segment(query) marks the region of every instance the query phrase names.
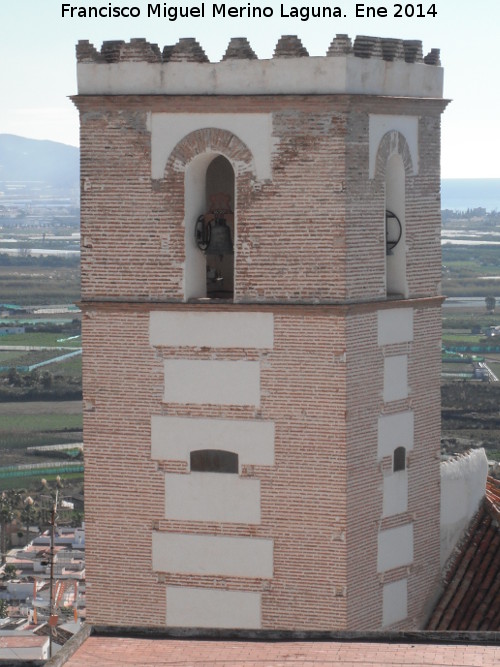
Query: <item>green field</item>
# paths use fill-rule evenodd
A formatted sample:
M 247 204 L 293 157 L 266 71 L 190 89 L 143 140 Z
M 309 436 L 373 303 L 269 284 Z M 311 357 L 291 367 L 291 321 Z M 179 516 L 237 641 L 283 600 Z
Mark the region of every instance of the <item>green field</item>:
M 18 414 L 0 414 L 0 447 L 7 449 L 19 449 L 39 445 L 62 444 L 68 442 L 81 442 L 82 414 L 32 414 L 28 412 L 30 403 L 26 403 L 26 412 Z
M 460 333 L 445 331 L 443 333 L 443 344 L 446 345 L 446 341 L 455 344 L 472 345 L 476 345 L 481 343 L 485 341 L 485 337 L 482 335 L 476 335 L 464 332 Z
M 449 296 L 483 296 L 490 295 L 495 297 L 500 294 L 500 281 L 486 278 L 500 276 L 500 252 L 498 246 L 488 245 L 467 246 L 444 244 L 442 248 L 442 292 Z
M 81 345 L 81 337 L 73 338 L 71 334 L 57 333 L 31 332 L 22 334 L 12 334 L 0 336 L 0 346 L 18 346 L 41 347 L 68 347 L 78 349 Z
M 35 350 L 27 351 L 17 350 L 10 352 L 0 351 L 0 366 L 12 368 L 12 367 L 29 366 L 63 355 L 65 351 L 53 350 Z M 51 365 L 47 365 L 46 367 L 48 370 Z
M 0 278 L 2 303 L 15 303 L 21 305 L 75 303 L 80 299 L 80 277 L 79 264 L 75 263 L 57 267 L 5 266 L 0 263 Z

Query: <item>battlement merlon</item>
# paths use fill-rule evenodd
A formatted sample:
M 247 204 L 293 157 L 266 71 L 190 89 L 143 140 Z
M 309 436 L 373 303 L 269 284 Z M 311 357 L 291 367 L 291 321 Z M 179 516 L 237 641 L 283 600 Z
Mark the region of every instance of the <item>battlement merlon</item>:
M 164 47 L 162 52 L 156 44 L 151 44 L 144 39 L 133 39 L 129 42 L 120 41 L 104 42 L 100 51 L 87 41 L 80 41 L 76 47 L 77 63 L 78 95 L 123 95 L 127 94 L 196 95 L 355 94 L 427 98 L 443 98 L 443 69 L 440 65 L 439 49 L 433 49 L 424 58 L 420 41 L 357 36 L 353 45 L 347 35 L 336 35 L 325 56 L 310 56 L 296 36 L 283 36 L 278 42 L 272 59 L 258 59 L 245 38 L 232 38 L 221 62 L 211 63 L 199 44 L 192 38 L 181 39 L 176 45 Z

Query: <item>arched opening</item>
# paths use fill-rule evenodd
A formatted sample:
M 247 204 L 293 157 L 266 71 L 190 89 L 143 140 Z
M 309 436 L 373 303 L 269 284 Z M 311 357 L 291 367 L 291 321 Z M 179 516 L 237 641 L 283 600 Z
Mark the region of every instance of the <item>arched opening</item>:
M 186 300 L 203 298 L 214 299 L 232 299 L 234 294 L 234 255 L 235 225 L 234 214 L 235 192 L 235 175 L 231 163 L 223 155 L 208 153 L 196 157 L 187 168 L 185 182 L 185 230 L 186 258 L 184 276 L 184 292 Z
M 394 449 L 393 460 L 393 472 L 404 471 L 406 468 L 406 451 L 405 447 L 401 446 Z
M 238 473 L 238 454 L 236 453 L 224 450 L 204 449 L 202 450 L 195 450 L 190 453 L 190 466 L 191 472 Z
M 388 160 L 386 168 L 385 185 L 385 215 L 386 237 L 386 295 L 397 295 L 408 298 L 408 291 L 406 269 L 406 244 L 405 221 L 405 170 L 403 160 L 399 154 L 393 154 Z

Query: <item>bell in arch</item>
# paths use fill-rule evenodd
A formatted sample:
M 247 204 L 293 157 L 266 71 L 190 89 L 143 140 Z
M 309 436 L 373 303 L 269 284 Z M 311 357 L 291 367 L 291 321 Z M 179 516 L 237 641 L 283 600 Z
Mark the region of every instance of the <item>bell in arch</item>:
M 225 216 L 223 211 L 216 210 L 214 213 L 214 218 L 211 224 L 210 239 L 207 247 L 205 251 L 207 255 L 213 255 L 218 256 L 221 258 L 225 255 L 233 255 L 234 253 L 231 235 L 231 231 L 226 221 Z

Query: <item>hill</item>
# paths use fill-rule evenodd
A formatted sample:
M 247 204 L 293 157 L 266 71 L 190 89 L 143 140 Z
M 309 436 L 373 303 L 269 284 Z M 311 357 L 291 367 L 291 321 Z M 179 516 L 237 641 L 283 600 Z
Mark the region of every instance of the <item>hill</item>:
M 79 186 L 79 148 L 52 141 L 31 139 L 9 134 L 0 134 L 0 181 L 41 181 L 55 189 L 75 188 Z

